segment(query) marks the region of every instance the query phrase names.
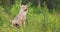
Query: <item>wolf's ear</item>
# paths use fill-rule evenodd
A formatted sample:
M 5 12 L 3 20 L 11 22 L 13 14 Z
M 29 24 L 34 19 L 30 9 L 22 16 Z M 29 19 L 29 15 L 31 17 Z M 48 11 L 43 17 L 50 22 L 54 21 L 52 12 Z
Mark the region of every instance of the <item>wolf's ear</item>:
M 27 9 L 23 10 L 26 11 L 27 11 Z

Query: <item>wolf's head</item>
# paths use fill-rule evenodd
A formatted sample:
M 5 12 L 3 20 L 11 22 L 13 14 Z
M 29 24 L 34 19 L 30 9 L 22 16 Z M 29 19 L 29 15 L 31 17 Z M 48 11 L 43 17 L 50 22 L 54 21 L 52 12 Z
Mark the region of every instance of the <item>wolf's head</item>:
M 21 8 L 22 11 L 27 11 L 27 6 L 26 5 L 22 5 Z

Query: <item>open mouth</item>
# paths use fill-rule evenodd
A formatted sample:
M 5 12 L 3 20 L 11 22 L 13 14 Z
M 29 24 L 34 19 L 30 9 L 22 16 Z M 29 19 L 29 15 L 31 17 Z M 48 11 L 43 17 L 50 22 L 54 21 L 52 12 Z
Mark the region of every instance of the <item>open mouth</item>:
M 27 9 L 23 10 L 26 11 L 27 11 Z

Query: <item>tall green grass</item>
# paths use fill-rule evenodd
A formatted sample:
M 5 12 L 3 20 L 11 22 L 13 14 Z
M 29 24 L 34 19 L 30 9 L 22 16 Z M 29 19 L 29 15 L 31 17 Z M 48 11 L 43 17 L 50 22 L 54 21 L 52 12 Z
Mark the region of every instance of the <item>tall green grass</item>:
M 60 32 L 60 15 L 57 13 L 49 13 L 47 8 L 37 7 L 28 7 L 28 12 L 26 17 L 27 17 L 26 23 L 26 27 L 24 28 L 22 28 L 18 27 L 20 28 L 16 29 L 15 28 L 10 26 L 11 24 L 10 20 L 14 19 L 14 17 L 18 14 L 20 7 L 20 5 L 18 4 L 14 5 L 13 5 L 10 10 L 10 12 L 9 10 L 10 14 L 8 14 L 4 12 L 4 8 L 0 7 L 0 32 Z

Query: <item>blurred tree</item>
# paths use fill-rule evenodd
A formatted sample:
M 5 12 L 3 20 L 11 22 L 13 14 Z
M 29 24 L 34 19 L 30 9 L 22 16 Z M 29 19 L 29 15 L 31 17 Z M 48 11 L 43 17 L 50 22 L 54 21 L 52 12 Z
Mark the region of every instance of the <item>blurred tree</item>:
M 0 0 L 0 6 L 4 8 L 4 12 L 8 14 L 9 14 L 9 12 L 12 4 L 13 5 L 15 2 L 15 0 Z
M 22 0 L 22 4 L 21 2 L 22 5 L 26 5 L 27 1 L 26 3 L 26 0 Z
M 48 9 L 53 9 L 53 4 L 52 0 L 46 0 L 46 4 Z
M 43 3 L 44 5 L 44 0 L 40 0 L 40 3 L 41 7 L 45 7 L 44 6 Z
M 15 2 L 15 0 L 10 0 L 10 5 L 13 5 Z
M 37 0 L 38 3 L 38 7 L 40 7 L 40 0 Z
M 48 11 L 52 13 L 53 11 L 52 12 L 53 8 L 53 1 L 51 0 L 47 0 L 45 1 L 47 6 L 47 8 L 50 10 Z

